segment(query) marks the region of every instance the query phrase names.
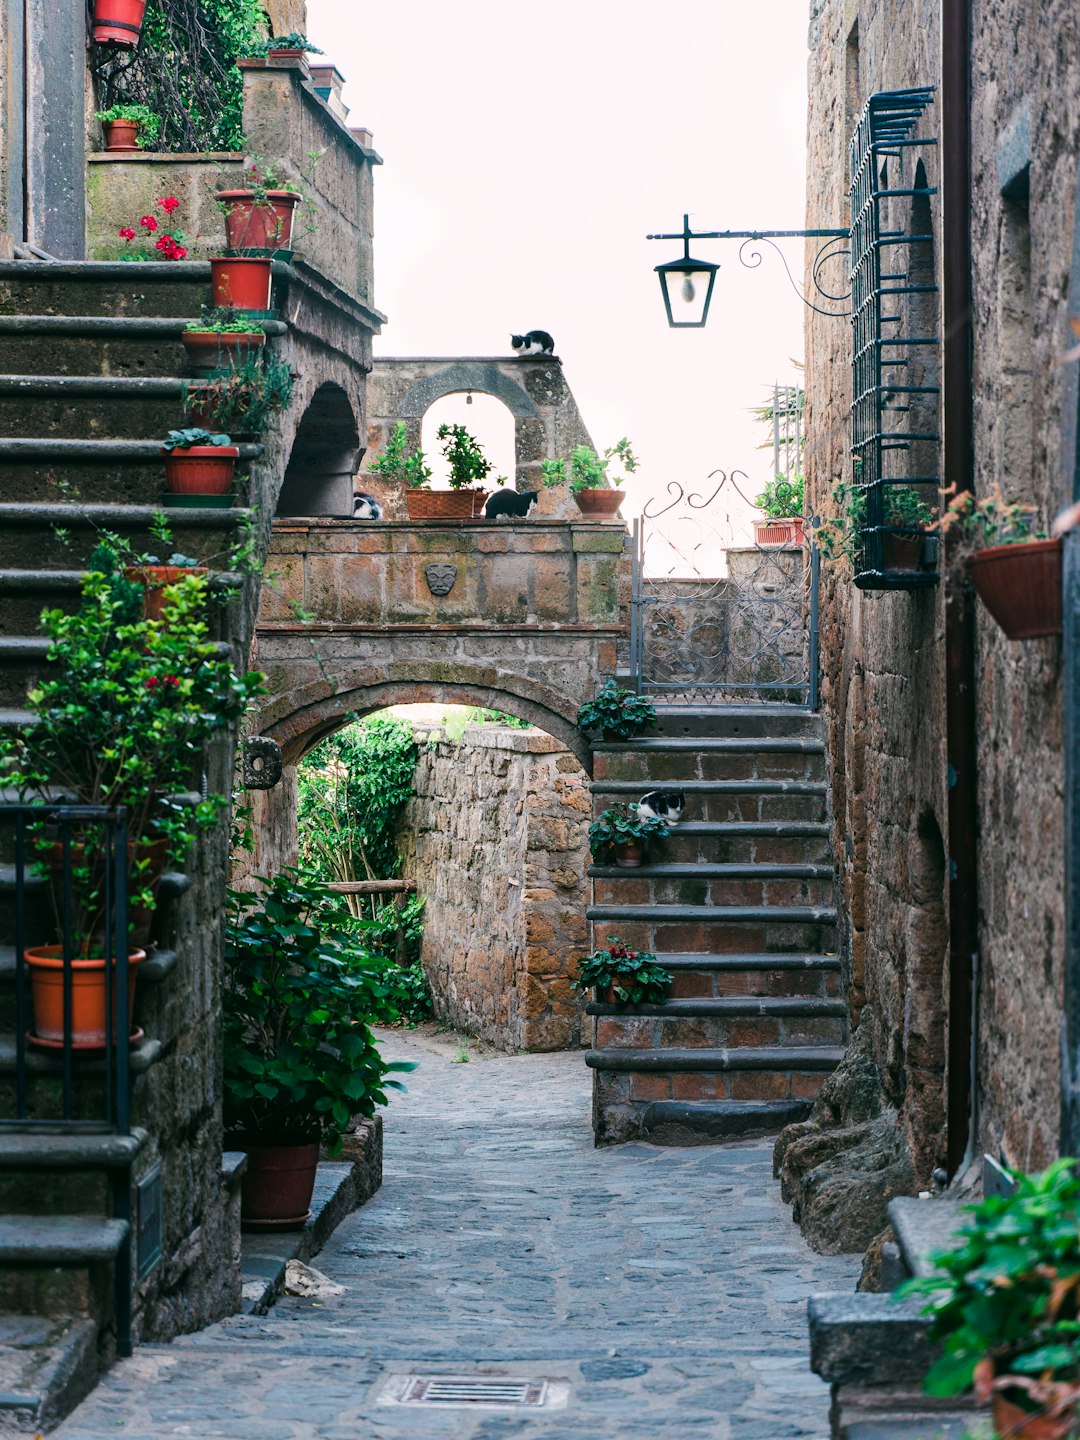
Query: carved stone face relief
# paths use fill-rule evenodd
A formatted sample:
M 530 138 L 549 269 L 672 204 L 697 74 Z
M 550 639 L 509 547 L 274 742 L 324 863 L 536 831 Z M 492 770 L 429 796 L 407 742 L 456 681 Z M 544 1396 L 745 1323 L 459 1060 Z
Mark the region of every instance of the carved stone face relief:
M 425 575 L 430 592 L 438 598 L 447 595 L 454 585 L 457 574 L 457 568 L 454 564 L 446 563 L 436 563 L 428 565 L 425 569 Z

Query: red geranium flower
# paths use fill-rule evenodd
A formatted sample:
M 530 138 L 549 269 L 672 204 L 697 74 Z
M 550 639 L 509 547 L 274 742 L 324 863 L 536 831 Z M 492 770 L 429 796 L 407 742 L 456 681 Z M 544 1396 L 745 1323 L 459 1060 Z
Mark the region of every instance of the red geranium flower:
M 171 258 L 178 260 L 185 258 L 187 254 L 186 248 L 182 246 L 175 246 Z
M 180 203 L 177 197 L 173 196 L 169 196 L 161 199 L 157 203 L 170 215 L 178 208 Z
M 156 690 L 160 682 L 158 677 L 152 676 L 147 678 L 146 682 L 146 688 L 152 692 Z
M 178 677 L 174 674 L 167 674 L 163 677 L 164 683 L 173 687 L 178 687 L 180 683 Z
M 119 237 L 124 239 L 125 241 L 129 241 L 135 238 L 135 231 L 129 227 L 123 227 L 118 231 Z
M 151 215 L 144 215 L 140 220 L 140 225 L 150 231 L 155 231 L 158 227 L 158 223 L 155 217 Z

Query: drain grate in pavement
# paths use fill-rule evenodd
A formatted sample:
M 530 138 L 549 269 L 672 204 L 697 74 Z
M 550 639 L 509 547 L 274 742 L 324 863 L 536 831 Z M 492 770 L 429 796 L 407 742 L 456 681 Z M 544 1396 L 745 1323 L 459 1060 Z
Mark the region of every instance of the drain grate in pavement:
M 549 1398 L 548 1381 L 479 1376 L 410 1375 L 394 1383 L 395 1399 L 402 1404 L 435 1406 L 492 1407 L 543 1407 Z

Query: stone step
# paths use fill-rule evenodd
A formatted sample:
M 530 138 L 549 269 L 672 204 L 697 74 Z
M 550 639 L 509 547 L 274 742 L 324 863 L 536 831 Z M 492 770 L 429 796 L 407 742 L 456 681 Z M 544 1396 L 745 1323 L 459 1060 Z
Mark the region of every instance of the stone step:
M 663 845 L 664 861 L 681 864 L 793 864 L 834 866 L 834 855 L 830 826 L 821 822 L 728 823 L 684 821 L 670 829 Z
M 19 706 L 33 686 L 48 675 L 51 663 L 46 658 L 52 642 L 41 636 L 15 636 L 1 635 L 0 640 L 0 705 Z M 226 642 L 213 642 L 220 658 L 232 659 L 231 647 Z
M 198 304 L 179 318 L 125 317 L 111 313 L 58 315 L 36 314 L 0 315 L 0 373 L 27 375 L 86 375 L 170 378 L 189 370 L 180 337 L 188 322 L 199 315 Z M 283 321 L 268 321 L 261 324 L 270 338 L 288 332 Z
M 99 1375 L 98 1328 L 96 1321 L 71 1313 L 46 1315 L 5 1313 L 0 1314 L 0 1352 L 4 1357 L 4 1388 L 0 1395 L 0 1433 L 37 1435 L 51 1431 L 92 1389 Z
M 40 376 L 0 375 L 0 437 L 35 438 L 142 439 L 165 435 L 169 429 L 182 427 L 185 380 L 171 377 Z
M 62 1078 L 63 1066 L 58 1054 L 27 1045 L 26 1059 L 28 1076 L 50 1082 Z M 145 1038 L 130 1046 L 129 1053 L 131 1071 L 134 1076 L 145 1073 L 161 1058 L 163 1047 L 157 1039 Z M 80 1081 L 76 1088 L 80 1090 L 84 1078 L 93 1081 L 104 1074 L 104 1064 L 101 1052 L 77 1052 L 75 1059 L 75 1072 Z M 15 1037 L 11 1032 L 0 1032 L 0 1077 L 12 1077 L 16 1074 L 17 1053 Z M 14 1113 L 13 1107 L 7 1108 L 5 1095 L 0 1095 L 0 1115 Z M 57 1111 L 43 1111 L 35 1117 L 43 1120 L 51 1118 Z M 82 1118 L 94 1118 L 91 1113 Z
M 0 1216 L 0 1266 L 75 1266 L 82 1267 L 114 1261 L 131 1234 L 128 1221 L 113 1219 L 94 1219 L 78 1215 L 44 1216 Z
M 103 529 L 123 534 L 137 550 L 156 554 L 159 548 L 150 528 L 154 518 L 162 513 L 158 505 L 84 504 L 60 503 L 41 504 L 0 502 L 0 569 L 22 569 L 30 554 L 41 571 L 66 570 L 88 559 Z M 168 512 L 175 550 L 219 564 L 224 570 L 232 568 L 231 551 L 238 527 L 250 520 L 253 511 L 243 507 L 216 510 L 193 509 Z M 66 533 L 66 542 L 58 537 L 57 531 Z
M 820 739 L 825 735 L 822 715 L 794 705 L 770 705 L 690 706 L 670 704 L 654 699 L 657 717 L 645 738 L 710 737 L 761 737 L 800 736 Z
M 641 1118 L 641 1136 L 652 1144 L 679 1146 L 707 1144 L 764 1137 L 777 1133 L 787 1125 L 807 1118 L 812 1108 L 810 1100 L 789 1099 L 774 1101 L 656 1101 L 646 1107 Z
M 196 317 L 208 299 L 211 273 L 208 261 L 97 262 L 85 261 L 36 264 L 21 262 L 0 262 L 0 314 L 11 315 L 133 317 Z
M 687 781 L 769 779 L 822 780 L 824 773 L 824 748 L 821 742 L 798 737 L 770 745 L 764 740 L 704 739 L 700 741 L 644 741 L 622 746 L 593 747 L 595 782 L 622 780 L 644 788 L 663 787 L 684 788 Z
M 154 439 L 0 438 L 0 501 L 28 505 L 53 502 L 60 504 L 74 495 L 87 504 L 148 505 L 159 503 L 165 488 L 164 465 L 159 446 L 164 430 Z M 249 489 L 244 479 L 245 467 L 264 453 L 261 444 L 241 444 L 237 470 L 237 493 L 245 500 Z M 178 410 L 173 422 L 179 425 L 181 418 Z
M 139 984 L 158 984 L 170 974 L 178 962 L 179 952 L 173 949 L 154 949 L 139 966 L 138 972 Z M 0 985 L 14 985 L 16 976 L 15 965 L 15 949 L 10 946 L 0 946 Z M 174 895 L 180 893 L 176 885 L 176 880 L 188 878 L 169 871 L 169 883 L 163 896 L 159 885 L 159 899 L 166 899 L 170 892 Z
M 131 1135 L 97 1134 L 81 1132 L 57 1133 L 53 1131 L 35 1133 L 23 1130 L 15 1131 L 0 1127 L 0 1171 L 108 1170 L 129 1168 L 147 1142 L 146 1130 L 136 1129 Z
M 958 1231 L 970 1220 L 961 1202 L 945 1195 L 930 1198 L 898 1197 L 889 1202 L 887 1213 L 896 1235 L 905 1269 L 913 1276 L 928 1277 L 939 1272 L 931 1257 L 936 1253 L 956 1247 L 962 1241 Z
M 772 949 L 806 951 L 834 949 L 836 912 L 832 906 L 694 905 L 656 905 L 606 904 L 587 907 L 586 916 L 592 922 L 595 942 L 600 945 L 609 934 L 617 934 L 629 947 L 650 952 L 686 950 L 757 953 Z
M 599 1000 L 589 1001 L 586 1006 L 587 1013 L 602 1017 L 631 1019 L 655 1017 L 664 1019 L 695 1018 L 727 1018 L 792 1017 L 800 1018 L 847 1017 L 847 1005 L 842 999 L 801 996 L 769 996 L 727 995 L 718 997 L 671 998 L 662 1002 L 632 1005 L 612 1004 Z
M 587 1008 L 596 1016 L 595 1046 L 604 1050 L 675 1051 L 705 1049 L 717 1051 L 756 1046 L 769 1047 L 843 1046 L 847 1039 L 847 1011 L 843 1001 L 825 998 L 793 997 L 725 997 L 699 1001 L 673 999 L 659 1014 L 656 1007 L 591 1005 Z
M 677 787 L 683 790 L 686 804 L 684 814 L 687 821 L 729 823 L 791 821 L 821 823 L 827 820 L 827 785 L 822 781 L 747 778 L 724 780 L 691 780 L 683 782 Z M 639 781 L 599 780 L 591 783 L 594 817 L 612 803 L 636 801 L 649 786 Z
M 635 868 L 593 865 L 588 872 L 594 879 L 593 897 L 595 905 L 747 905 L 766 906 L 831 905 L 834 898 L 834 879 L 832 866 L 787 864 L 765 865 L 651 863 Z M 658 842 L 651 847 L 654 854 L 667 849 L 667 842 Z

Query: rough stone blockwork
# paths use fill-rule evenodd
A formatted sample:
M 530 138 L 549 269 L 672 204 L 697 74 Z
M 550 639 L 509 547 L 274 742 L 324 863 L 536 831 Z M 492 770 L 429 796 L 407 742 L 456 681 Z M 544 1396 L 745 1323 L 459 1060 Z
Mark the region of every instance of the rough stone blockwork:
M 439 1015 L 505 1050 L 552 1051 L 581 1044 L 583 1000 L 572 990 L 568 976 L 573 958 L 587 950 L 588 857 L 587 834 L 591 807 L 586 776 L 575 757 L 547 734 L 469 725 L 459 744 L 436 736 L 421 751 L 415 777 L 415 797 L 405 810 L 401 827 L 406 873 L 426 898 L 423 962 Z

